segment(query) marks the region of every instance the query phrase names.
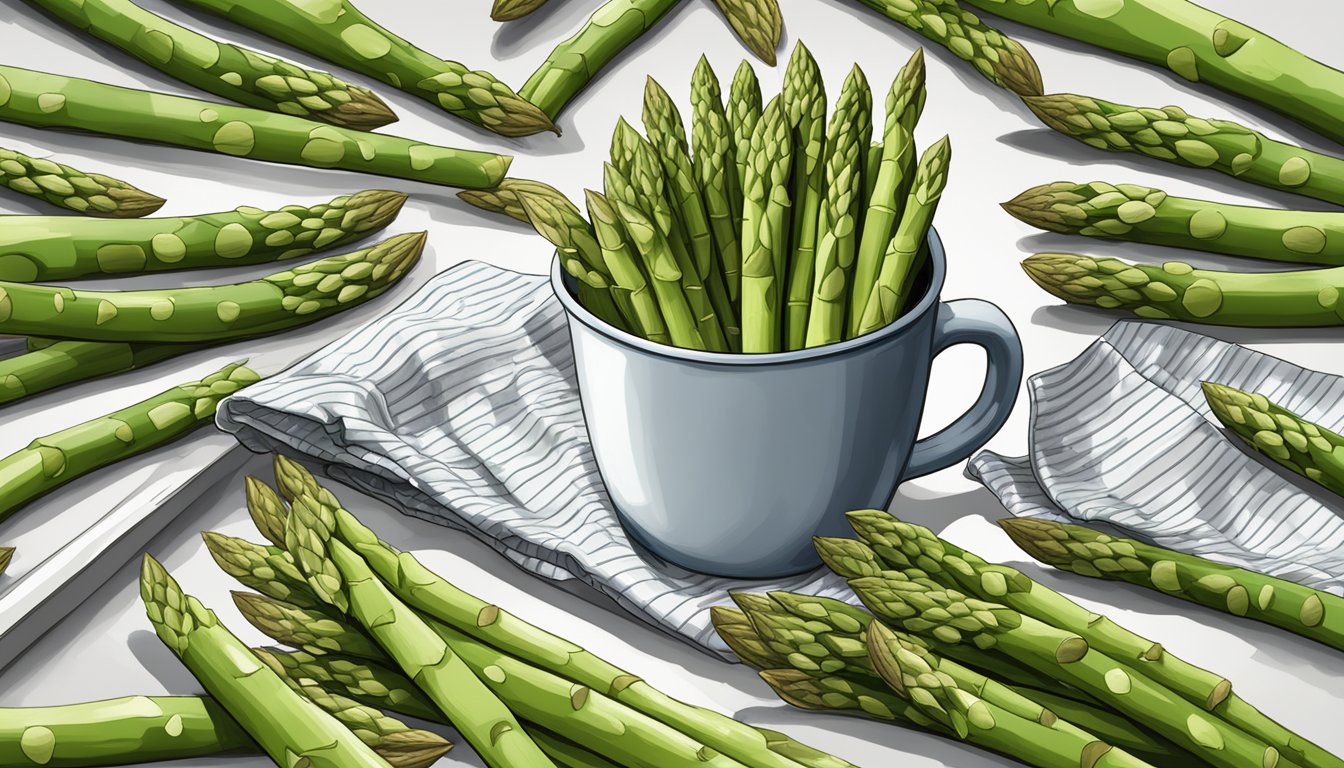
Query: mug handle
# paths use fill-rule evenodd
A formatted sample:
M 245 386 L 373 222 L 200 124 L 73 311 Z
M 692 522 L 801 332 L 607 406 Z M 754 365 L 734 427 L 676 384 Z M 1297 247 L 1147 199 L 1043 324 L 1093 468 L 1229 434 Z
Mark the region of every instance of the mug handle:
M 955 422 L 933 435 L 916 441 L 902 479 L 911 479 L 943 469 L 968 458 L 973 451 L 986 443 L 1006 422 L 1016 400 L 1023 370 L 1023 353 L 1020 340 L 1010 319 L 995 304 L 977 299 L 963 299 L 940 304 L 935 327 L 931 359 L 950 347 L 965 343 L 981 346 L 987 353 L 987 368 L 985 385 L 976 403 Z

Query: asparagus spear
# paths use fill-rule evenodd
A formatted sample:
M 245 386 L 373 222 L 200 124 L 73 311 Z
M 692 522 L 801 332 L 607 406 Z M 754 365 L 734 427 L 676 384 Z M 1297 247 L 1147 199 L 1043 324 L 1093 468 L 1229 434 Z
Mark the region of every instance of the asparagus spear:
M 87 174 L 73 167 L 42 158 L 32 157 L 11 149 L 0 147 L 0 184 L 12 190 L 41 199 L 53 205 L 89 216 L 108 218 L 133 218 L 148 215 L 161 207 L 166 201 L 119 180 L 100 174 Z M 0 75 L 0 105 L 4 106 L 9 97 L 9 87 Z
M 387 768 L 388 764 L 330 715 L 290 689 L 219 622 L 215 614 L 189 595 L 183 593 L 175 580 L 149 554 L 145 555 L 140 582 L 141 596 L 158 636 L 183 662 L 207 690 L 278 765 L 304 764 L 317 768 L 350 768 L 357 766 Z
M 132 406 L 37 439 L 23 449 L 0 460 L 0 521 L 36 498 L 90 472 L 173 441 L 201 426 L 212 422 L 218 401 L 260 379 L 256 373 L 239 363 L 229 365 L 197 382 L 182 384 Z
M 59 341 L 54 344 L 0 361 L 0 404 L 7 404 L 62 386 L 135 369 L 203 348 L 201 344 L 141 344 L 71 341 Z
M 613 276 L 613 287 L 625 292 L 638 327 L 647 339 L 663 344 L 671 343 L 671 337 L 657 300 L 654 288 L 650 285 L 640 261 L 631 248 L 625 227 L 613 205 L 600 193 L 585 189 L 586 204 L 603 260 Z M 690 320 L 688 315 L 681 320 Z M 680 292 L 679 283 L 675 288 Z M 693 321 L 690 330 L 694 330 Z
M 1083 639 L 1090 648 L 1113 659 L 1260 740 L 1276 748 L 1279 753 L 1304 766 L 1344 766 L 1343 762 L 1268 718 L 1232 691 L 1231 681 L 1193 665 L 1165 651 L 1160 644 L 1150 641 L 1092 612 L 1010 567 L 994 565 L 945 541 L 923 527 L 903 523 L 876 509 L 849 513 L 850 522 L 886 565 L 894 569 L 916 568 L 945 587 L 962 590 L 979 599 L 998 602 L 1027 616 L 1048 617 L 1050 623 Z
M 784 349 L 797 350 L 805 346 L 815 272 L 819 214 L 825 181 L 826 97 L 821 72 L 810 52 L 801 41 L 796 44 L 785 74 L 783 101 L 792 130 L 793 162 L 791 197 L 793 204 L 787 261 L 779 273 L 783 292 Z
M 233 211 L 186 217 L 101 221 L 72 217 L 20 216 L 0 217 L 0 280 L 12 282 L 44 282 L 74 279 L 95 275 L 117 275 L 178 269 L 190 269 L 261 263 L 304 256 L 321 249 L 347 245 L 392 223 L 408 196 L 396 191 L 368 190 L 312 206 L 291 205 L 270 211 L 244 206 Z
M 1021 96 L 1040 95 L 1043 91 L 1040 73 L 1034 60 L 1021 44 L 982 22 L 975 14 L 961 9 L 955 0 L 857 0 L 862 4 L 917 32 L 926 38 L 945 47 L 955 55 L 971 63 L 979 73 L 995 84 Z
M 546 4 L 546 0 L 494 0 L 491 11 L 491 18 L 496 21 L 503 22 L 516 20 L 530 14 Z
M 1113 537 L 1084 527 L 1039 520 L 1016 519 L 999 521 L 1016 544 L 1034 558 L 1051 566 L 1089 577 L 1124 581 L 1225 612 L 1256 619 L 1344 651 L 1344 598 L 1284 580 L 1129 539 Z
M 256 751 L 254 742 L 217 702 L 207 697 L 130 697 L 61 706 L 0 709 L 0 764 L 8 766 L 45 766 L 49 768 L 73 768 L 134 763 Z
M 968 0 L 971 4 L 1015 21 L 1114 51 L 1169 69 L 1189 81 L 1206 83 L 1234 95 L 1256 101 L 1293 118 L 1338 141 L 1344 139 L 1340 116 L 1344 103 L 1344 73 L 1312 59 L 1264 33 L 1185 0 L 1131 0 L 1106 6 L 1106 12 L 1094 13 L 1084 4 L 1031 0 L 1011 2 L 1000 0 Z
M 826 192 L 819 211 L 816 269 L 806 336 L 806 346 L 813 347 L 839 342 L 844 338 L 850 279 L 854 261 L 859 218 L 864 210 L 863 187 L 863 155 L 867 150 L 872 127 L 871 111 L 872 107 L 871 92 L 862 70 L 856 64 L 845 81 L 827 134 L 824 185 Z
M 1133 184 L 1057 182 L 1029 189 L 1001 206 L 1015 217 L 1035 227 L 1061 233 L 1176 247 L 1253 258 L 1344 267 L 1344 215 L 1333 212 L 1290 211 L 1237 205 L 1170 196 L 1159 189 Z
M 735 309 L 724 278 L 723 267 L 716 256 L 711 228 L 703 196 L 696 181 L 681 117 L 675 103 L 655 80 L 649 78 L 646 83 L 643 120 L 650 141 L 663 168 L 666 194 L 671 203 L 672 214 L 690 249 L 694 267 L 722 329 L 728 351 L 740 350 L 740 332 Z
M 426 239 L 423 232 L 396 236 L 369 248 L 308 263 L 257 280 L 222 286 L 160 290 L 113 292 L 77 291 L 68 288 L 0 282 L 0 333 L 57 336 L 115 342 L 203 342 L 265 334 L 305 324 L 374 298 L 395 284 L 418 259 Z
M 412 554 L 393 550 L 343 508 L 336 511 L 336 537 L 364 557 L 375 573 L 394 590 L 398 597 L 439 624 L 460 631 L 465 639 L 478 642 L 611 698 L 634 710 L 662 722 L 724 754 L 750 764 L 776 768 L 796 768 L 781 754 L 812 755 L 807 768 L 854 768 L 844 761 L 812 751 L 780 734 L 768 734 L 712 710 L 691 706 L 666 696 L 642 680 L 575 645 L 463 591 L 423 566 Z M 322 493 L 321 485 L 302 466 L 277 455 L 277 478 L 282 493 L 291 498 Z
M 81 768 L 258 752 L 256 743 L 213 698 L 196 696 L 134 696 L 109 700 L 59 706 L 0 709 L 0 759 L 8 766 L 45 766 L 49 768 Z M 296 692 L 303 693 L 349 728 L 393 768 L 429 768 L 452 746 L 435 733 L 411 728 L 377 710 L 292 679 L 286 680 Z
M 946 183 L 951 150 L 948 137 L 944 136 L 922 155 L 911 189 L 901 212 L 900 221 L 883 257 L 878 275 L 865 304 L 859 329 L 860 335 L 872 332 L 893 322 L 906 308 L 910 300 L 913 282 L 923 266 L 925 243 L 935 211 Z
M 365 632 L 353 630 L 343 622 L 338 612 L 328 609 L 324 604 L 313 607 L 303 607 L 261 595 L 234 591 L 232 596 L 239 613 L 255 627 L 276 641 L 285 643 L 312 654 L 332 653 L 376 661 L 387 661 L 387 654 L 377 642 Z M 312 602 L 312 592 L 303 593 L 305 604 Z
M 887 97 L 881 160 L 863 219 L 858 249 L 856 253 L 848 323 L 848 337 L 859 336 L 866 305 L 876 283 L 885 252 L 900 218 L 901 210 L 913 181 L 915 165 L 914 128 L 922 112 L 926 96 L 923 48 L 916 50 L 894 80 Z
M 668 201 L 667 182 L 655 149 L 621 118 L 612 137 L 612 164 L 605 172 L 606 193 L 609 198 L 638 208 L 654 222 L 672 252 L 681 275 L 683 290 L 694 314 L 702 340 L 710 351 L 728 352 L 729 346 L 725 334 L 680 223 Z
M 752 135 L 743 184 L 744 194 L 744 214 L 742 238 L 743 263 L 741 293 L 742 352 L 765 353 L 780 351 L 782 339 L 781 314 L 788 244 L 789 216 L 792 203 L 788 187 L 793 150 L 788 119 L 782 102 L 777 98 L 770 102 Z
M 535 197 L 544 197 L 550 200 L 553 204 L 562 205 L 567 199 L 560 191 L 549 185 L 538 181 L 510 177 L 505 179 L 497 186 L 491 189 L 473 190 L 463 190 L 457 194 L 460 199 L 478 208 L 494 213 L 498 213 L 525 223 L 531 223 L 518 198 L 518 192 L 526 192 Z
M 767 669 L 760 672 L 760 676 L 782 700 L 797 708 L 822 711 L 833 710 L 859 712 L 866 716 L 942 734 L 937 724 L 908 702 L 892 693 L 883 686 L 876 686 L 857 680 L 819 673 L 810 673 L 792 669 Z
M 1344 450 L 1335 450 L 1344 445 L 1344 436 L 1310 422 L 1268 400 L 1262 394 L 1246 392 L 1211 382 L 1203 382 L 1202 388 L 1210 408 L 1223 425 L 1249 445 L 1281 465 L 1310 479 L 1337 494 L 1344 494 Z
M 234 597 L 241 610 L 278 625 L 284 618 L 286 604 L 305 609 L 322 609 L 324 604 L 317 598 L 287 551 L 279 547 L 259 545 L 239 538 L 208 531 L 201 533 L 208 552 L 223 571 L 249 588 L 256 590 L 270 600 L 244 593 L 235 593 Z M 253 478 L 247 477 L 250 507 L 253 484 L 270 492 L 269 487 Z
M 371 130 L 396 121 L 396 116 L 382 100 L 367 89 L 346 83 L 328 73 L 310 70 L 250 49 L 212 39 L 141 8 L 129 0 L 28 0 L 63 21 L 114 46 L 169 75 L 198 88 L 246 106 L 303 117 L 361 130 Z
M 1127 766 L 1134 768 L 1150 765 L 1084 732 L 1056 729 L 1013 713 L 959 686 L 957 681 L 929 662 L 928 657 L 919 655 L 902 646 L 897 636 L 878 622 L 873 622 L 866 633 L 868 653 L 883 680 L 927 716 L 961 739 L 990 750 L 1022 759 L 1042 768 L 1109 767 Z
M 520 95 L 530 101 L 553 120 L 587 86 L 610 61 L 656 24 L 677 4 L 680 0 L 607 0 L 577 33 L 559 44 L 519 90 Z
M 776 51 L 781 41 L 782 27 L 782 18 L 777 0 L 714 0 L 715 4 L 724 15 L 738 36 L 751 52 L 771 66 L 776 64 Z
M 301 118 L 213 102 L 114 86 L 96 82 L 0 65 L 0 120 L 36 127 L 73 129 L 279 163 L 351 170 L 444 185 L 471 188 L 494 188 L 506 174 L 511 157 L 442 147 L 388 135 L 363 132 L 330 125 L 318 125 Z M 158 207 L 154 206 L 136 213 L 143 216 Z
M 1344 204 L 1344 160 L 1268 138 L 1263 134 L 1231 121 L 1193 117 L 1177 106 L 1155 109 L 1129 106 L 1071 94 L 1023 97 L 1024 102 L 1049 127 L 1097 149 L 1120 152 L 1133 152 L 1187 167 L 1209 168 L 1261 186 L 1297 193 L 1337 204 Z
M 730 302 L 735 305 L 740 299 L 741 254 L 738 239 L 740 228 L 742 192 L 735 151 L 718 81 L 706 58 L 702 55 L 698 62 L 692 79 L 691 100 L 693 106 L 692 129 L 692 142 L 694 150 L 694 173 L 704 200 L 710 228 Z
M 1218 325 L 1249 327 L 1289 327 L 1336 326 L 1344 323 L 1344 305 L 1339 302 L 1344 285 L 1344 267 L 1303 271 L 1267 273 L 1239 273 L 1196 269 L 1183 262 L 1167 262 L 1162 265 L 1132 264 L 1115 259 L 1068 254 L 1040 253 L 1026 259 L 1022 265 L 1033 281 L 1052 294 L 1068 302 L 1112 309 L 1125 309 L 1146 318 L 1183 320 Z
M 953 590 L 939 590 L 892 573 L 886 576 L 852 579 L 849 584 L 873 613 L 897 628 L 944 643 L 972 643 L 981 649 L 994 649 L 1092 695 L 1128 717 L 1145 725 L 1213 766 L 1231 768 L 1256 764 L 1298 765 L 1275 748 L 1204 711 L 1141 674 L 1090 648 L 1083 638 L 996 603 L 980 601 Z
M 752 136 L 763 111 L 763 100 L 759 82 L 751 65 L 744 59 L 736 70 L 725 109 L 725 113 L 732 144 L 740 193 L 744 192 L 746 174 Z M 741 230 L 744 202 L 739 202 L 735 214 L 736 218 L 735 227 L 737 231 Z
M 348 613 L 425 693 L 469 742 L 487 764 L 501 768 L 518 765 L 553 766 L 523 730 L 511 711 L 487 689 L 449 643 L 442 639 L 376 577 L 360 555 L 332 537 L 335 511 L 318 499 L 305 494 L 293 500 L 286 533 L 288 549 L 319 596 L 342 613 Z
M 239 0 L 177 0 L 182 4 L 216 13 L 244 27 L 295 46 L 311 54 L 393 86 L 436 105 L 452 114 L 503 136 L 524 136 L 557 129 L 543 112 L 486 71 L 470 70 L 459 62 L 441 59 L 415 46 L 373 21 L 348 0 L 334 0 L 317 8 L 300 0 L 278 0 L 261 4 Z
M 702 350 L 706 348 L 696 316 L 691 307 L 682 283 L 683 274 L 666 240 L 658 227 L 638 208 L 619 200 L 615 205 L 617 215 L 647 272 L 671 341 L 674 345 L 685 348 Z

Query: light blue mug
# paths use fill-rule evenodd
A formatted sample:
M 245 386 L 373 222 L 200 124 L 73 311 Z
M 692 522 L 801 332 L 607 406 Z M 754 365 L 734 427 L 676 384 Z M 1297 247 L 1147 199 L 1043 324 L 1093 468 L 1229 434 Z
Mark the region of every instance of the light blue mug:
M 997 306 L 977 299 L 940 302 L 946 258 L 936 233 L 930 232 L 923 294 L 916 305 L 894 323 L 868 335 L 824 347 L 770 354 L 724 354 L 681 349 L 651 342 L 607 325 L 582 307 L 574 296 L 574 282 L 555 262 L 551 284 L 568 314 L 581 401 L 598 466 L 626 532 L 651 552 L 672 563 L 702 573 L 745 578 L 777 577 L 806 571 L 820 564 L 811 538 L 850 534 L 843 512 L 888 506 L 900 482 L 962 462 L 1003 426 L 1016 399 L 1022 373 L 1022 346 L 1010 321 Z M 988 354 L 987 382 L 978 400 L 959 420 L 933 436 L 917 439 L 933 357 L 949 347 L 965 343 L 980 345 Z

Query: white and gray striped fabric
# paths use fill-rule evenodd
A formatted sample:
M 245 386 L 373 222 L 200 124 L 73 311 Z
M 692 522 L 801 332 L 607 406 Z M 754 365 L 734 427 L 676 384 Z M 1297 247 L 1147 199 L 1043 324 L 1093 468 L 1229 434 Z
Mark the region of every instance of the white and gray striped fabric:
M 1063 522 L 1100 522 L 1155 544 L 1280 577 L 1344 595 L 1344 505 L 1338 497 L 1259 456 L 1225 433 L 1205 402 L 1199 383 L 1208 380 L 1259 393 L 1315 423 L 1344 432 L 1344 378 L 1297 367 L 1280 359 L 1182 329 L 1154 323 L 1124 321 L 1117 324 L 1073 362 L 1032 377 L 1029 383 L 1031 402 L 1030 454 L 1011 459 L 986 451 L 971 459 L 966 474 L 983 482 L 1015 516 L 1051 518 Z
M 730 603 L 729 590 L 785 589 L 852 598 L 842 580 L 823 571 L 768 583 L 711 578 L 670 566 L 631 545 L 616 518 L 591 452 L 578 396 L 565 316 L 546 279 L 469 261 L 436 277 L 401 308 L 323 349 L 304 362 L 223 402 L 217 422 L 251 450 L 296 452 L 321 463 L 331 476 L 384 500 L 411 515 L 470 532 L 525 569 L 552 580 L 579 579 L 606 594 L 641 619 L 728 659 L 732 657 L 710 626 L 708 607 Z

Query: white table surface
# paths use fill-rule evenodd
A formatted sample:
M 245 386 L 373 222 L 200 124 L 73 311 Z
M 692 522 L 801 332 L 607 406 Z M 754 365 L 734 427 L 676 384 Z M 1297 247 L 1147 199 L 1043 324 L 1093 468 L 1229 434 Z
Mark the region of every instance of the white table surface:
M 1012 317 L 1023 340 L 1029 373 L 1072 359 L 1116 318 L 1110 314 L 1062 306 L 1031 284 L 1016 264 L 1031 251 L 1064 249 L 1133 257 L 1140 248 L 1037 233 L 1001 212 L 995 205 L 1031 185 L 1061 179 L 1148 183 L 1175 194 L 1305 208 L 1322 204 L 1137 157 L 1098 153 L 1043 129 L 1010 95 L 996 90 L 941 48 L 928 48 L 930 97 L 917 136 L 922 145 L 950 132 L 956 152 L 950 182 L 936 221 L 950 256 L 944 298 L 979 296 L 995 301 Z M 521 225 L 485 215 L 455 200 L 452 190 L 340 172 L 283 167 L 163 147 L 0 125 L 0 146 L 40 145 L 74 166 L 117 176 L 169 199 L 162 216 L 313 201 L 368 187 L 400 188 L 414 195 L 391 232 L 428 228 L 432 234 L 425 261 L 405 284 L 371 305 L 299 332 L 199 353 L 113 379 L 71 387 L 0 411 L 0 454 L 17 449 L 34 437 L 131 403 L 245 355 L 270 373 L 393 306 L 434 273 L 471 257 L 526 271 L 543 272 L 551 249 Z M 627 667 L 672 694 L 790 734 L 863 765 L 980 767 L 1012 764 L 974 749 L 882 724 L 790 710 L 747 668 L 723 664 L 602 604 L 531 577 L 468 537 L 407 518 L 368 501 L 367 521 L 464 587 Z M 1344 705 L 1344 656 L 1304 640 L 1132 588 L 1064 575 L 1029 564 L 990 521 L 1004 515 L 1001 506 L 957 468 L 905 483 L 894 506 L 901 515 L 934 528 L 988 558 L 1019 563 L 1031 575 L 1163 643 L 1170 651 L 1233 677 L 1239 694 L 1326 748 L 1344 752 L 1337 714 Z M 433 142 L 515 153 L 514 175 L 548 180 L 572 196 L 600 183 L 600 163 L 617 116 L 637 118 L 645 74 L 653 75 L 684 105 L 695 61 L 703 50 L 726 83 L 745 51 L 708 0 L 690 0 L 617 61 L 560 119 L 563 137 L 499 138 L 442 115 L 429 105 L 344 71 L 348 80 L 372 85 L 402 116 L 388 131 Z M 200 687 L 152 634 L 135 594 L 136 563 L 131 563 L 0 674 L 0 706 L 44 705 L 137 693 L 194 693 Z M 423 0 L 364 0 L 364 10 L 415 43 L 518 84 L 598 6 L 595 0 L 554 0 L 531 18 L 502 27 L 488 20 L 486 0 L 450 4 Z M 1158 71 L 1005 22 L 999 26 L 1026 43 L 1041 64 L 1048 90 L 1076 92 L 1139 105 L 1179 104 L 1195 115 L 1234 119 L 1329 152 L 1331 144 L 1269 111 L 1201 90 Z M 786 43 L 801 36 L 821 63 L 833 98 L 852 61 L 859 61 L 879 94 L 921 38 L 848 0 L 783 0 Z M 180 84 L 62 26 L 16 0 L 0 0 L 0 62 L 197 96 Z M 149 546 L 191 591 L 217 610 L 244 639 L 258 641 L 227 600 L 231 582 L 212 565 L 197 535 L 202 529 L 254 536 L 244 514 L 240 475 L 212 488 Z M 1344 11 L 1317 0 L 1206 0 L 1206 4 L 1277 36 L 1311 55 L 1341 65 L 1336 33 Z M 1204 330 L 1305 365 L 1344 374 L 1335 331 Z M 984 367 L 978 351 L 954 348 L 936 361 L 925 425 L 945 425 L 973 400 Z M 177 10 L 161 0 L 141 2 L 185 24 L 320 68 L 325 64 L 202 15 Z M 114 468 L 49 497 L 42 510 L 96 505 L 119 471 Z M 1028 409 L 1024 398 L 990 448 L 1015 455 L 1025 451 Z M 162 274 L 126 284 L 153 287 L 218 280 L 219 274 Z M 1256 265 L 1166 251 L 1146 259 L 1188 258 L 1199 263 L 1251 269 Z M 0 212 L 43 211 L 8 193 L 0 196 Z M 261 757 L 193 761 L 197 765 L 264 766 Z M 783 70 L 757 66 L 765 90 L 778 90 Z M 452 751 L 443 765 L 480 765 L 465 747 Z M 171 447 L 136 467 L 171 461 L 187 451 Z M 266 476 L 267 462 L 257 457 L 246 470 Z M 265 267 L 230 274 L 262 274 Z

